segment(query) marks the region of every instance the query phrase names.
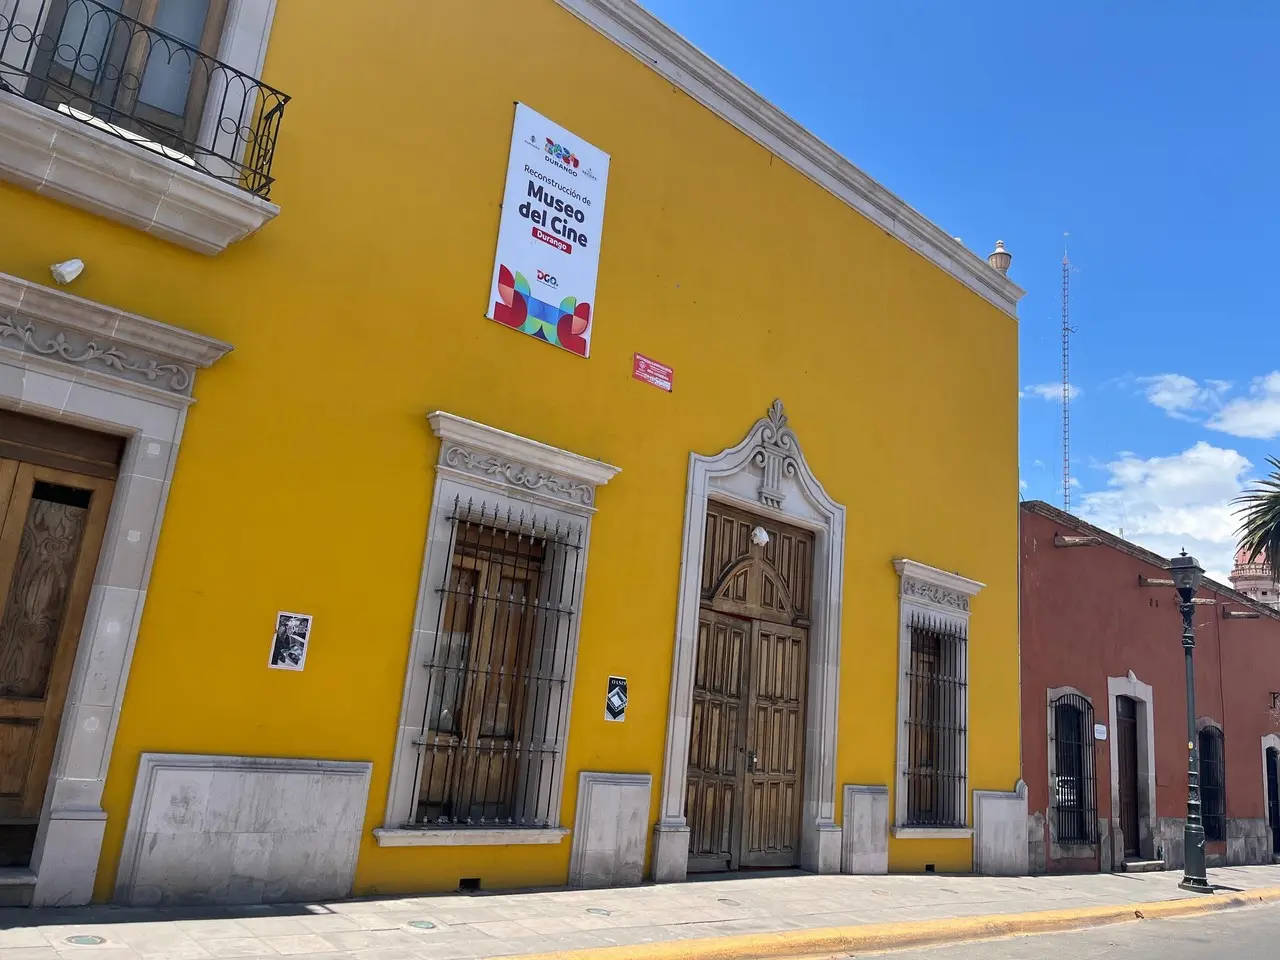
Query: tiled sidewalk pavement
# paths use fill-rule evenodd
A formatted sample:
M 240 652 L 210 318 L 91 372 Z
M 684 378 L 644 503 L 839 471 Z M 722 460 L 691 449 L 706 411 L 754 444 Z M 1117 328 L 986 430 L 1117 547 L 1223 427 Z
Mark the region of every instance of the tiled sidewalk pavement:
M 1177 889 L 1180 873 L 1163 873 L 1005 879 L 944 875 L 864 877 L 788 874 L 594 891 L 573 890 L 372 899 L 321 904 L 207 909 L 67 908 L 56 910 L 0 909 L 0 960 L 53 960 L 64 957 L 105 960 L 292 957 L 302 960 L 462 960 L 546 951 L 825 927 L 1159 901 L 1188 896 Z M 1228 868 L 1209 871 L 1212 883 L 1239 890 L 1280 886 L 1280 866 Z

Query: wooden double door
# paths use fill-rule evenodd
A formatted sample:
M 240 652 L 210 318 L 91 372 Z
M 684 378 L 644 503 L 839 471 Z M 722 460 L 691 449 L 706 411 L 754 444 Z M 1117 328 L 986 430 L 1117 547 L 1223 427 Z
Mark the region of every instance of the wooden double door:
M 741 867 L 791 867 L 799 864 L 809 620 L 812 589 L 813 538 L 812 534 L 713 503 L 708 509 L 686 790 L 686 817 L 690 827 L 689 870 L 697 872 L 735 870 Z M 769 538 L 759 544 L 759 529 Z
M 122 440 L 0 411 L 0 866 L 21 866 L 28 863 L 51 768 L 58 731 L 110 503 Z

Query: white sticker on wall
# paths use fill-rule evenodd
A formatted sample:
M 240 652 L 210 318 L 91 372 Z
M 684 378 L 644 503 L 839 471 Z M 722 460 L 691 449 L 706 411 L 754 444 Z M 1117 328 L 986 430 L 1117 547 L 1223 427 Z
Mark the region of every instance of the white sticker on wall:
M 620 722 L 624 721 L 628 699 L 628 688 L 627 679 L 623 677 L 609 676 L 607 689 L 605 717 L 608 721 Z
M 1107 728 L 1105 724 L 1099 724 L 1094 725 L 1094 736 L 1096 741 L 1107 741 Z

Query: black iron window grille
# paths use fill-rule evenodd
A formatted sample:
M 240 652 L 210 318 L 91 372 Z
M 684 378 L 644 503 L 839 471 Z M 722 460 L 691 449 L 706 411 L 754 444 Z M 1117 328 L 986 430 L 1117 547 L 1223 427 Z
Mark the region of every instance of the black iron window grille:
M 228 0 L 10 0 L 0 8 L 0 90 L 21 97 L 264 198 L 270 194 L 273 155 L 287 95 L 210 55 L 219 42 Z
M 1066 694 L 1052 701 L 1051 706 L 1053 721 L 1052 744 L 1054 767 L 1051 804 L 1056 840 L 1059 844 L 1094 844 L 1098 842 L 1093 707 L 1087 699 L 1077 694 Z
M 909 625 L 911 632 L 907 725 L 908 753 L 904 787 L 906 791 L 906 826 L 961 827 L 966 826 L 967 638 L 963 624 L 914 612 Z
M 1225 771 L 1224 740 L 1222 731 L 1215 727 L 1206 727 L 1198 732 L 1199 749 L 1201 812 L 1206 841 L 1222 841 L 1226 840 L 1225 817 Z
M 573 624 L 580 587 L 583 526 L 513 514 L 487 505 L 455 501 L 447 521 L 451 561 L 439 587 L 440 605 L 434 640 L 426 665 L 430 675 L 418 749 L 416 824 L 455 827 L 558 827 L 557 770 L 567 729 L 567 698 Z

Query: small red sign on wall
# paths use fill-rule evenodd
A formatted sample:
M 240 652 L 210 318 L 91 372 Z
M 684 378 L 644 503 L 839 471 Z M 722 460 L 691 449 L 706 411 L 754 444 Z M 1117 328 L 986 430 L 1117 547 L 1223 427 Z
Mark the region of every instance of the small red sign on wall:
M 667 366 L 637 353 L 633 357 L 633 378 L 647 383 L 669 392 L 673 390 L 673 369 Z

